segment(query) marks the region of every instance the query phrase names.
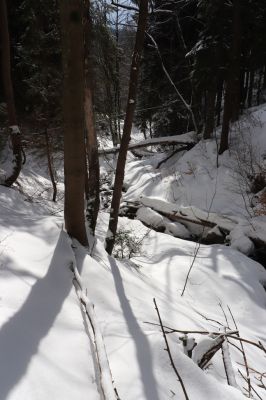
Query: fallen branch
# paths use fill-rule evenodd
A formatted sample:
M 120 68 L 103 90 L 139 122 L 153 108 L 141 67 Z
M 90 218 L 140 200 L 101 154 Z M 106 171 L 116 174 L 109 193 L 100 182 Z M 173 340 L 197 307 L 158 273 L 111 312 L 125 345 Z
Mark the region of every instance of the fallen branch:
M 166 162 L 176 154 L 179 152 L 186 151 L 190 150 L 194 145 L 192 144 L 190 144 L 185 146 L 175 149 L 177 150 L 172 151 L 170 155 L 169 155 L 158 163 L 155 169 L 159 169 L 162 164 Z
M 224 366 L 227 379 L 228 385 L 238 388 L 235 377 L 231 360 L 228 342 L 226 335 L 222 344 L 222 353 Z
M 128 149 L 128 151 L 134 150 L 142 148 L 151 146 L 164 145 L 184 145 L 188 148 L 192 148 L 196 143 L 195 136 L 191 133 L 185 133 L 187 134 L 171 136 L 156 138 L 154 138 L 134 143 L 129 144 Z M 121 147 L 112 147 L 114 148 L 106 149 L 101 149 L 99 150 L 99 154 L 114 154 L 119 152 L 120 148 Z
M 248 397 L 251 397 L 251 384 L 247 359 L 244 348 L 242 341 L 243 340 L 240 340 L 240 344 L 242 351 L 242 353 L 244 361 L 246 371 L 248 387 Z M 238 329 L 235 319 L 229 306 L 227 306 L 232 319 L 235 327 L 239 333 Z M 239 338 L 239 334 L 238 332 L 237 335 Z
M 251 341 L 249 340 L 239 336 L 233 336 L 234 334 L 238 334 L 238 330 L 234 331 L 227 332 L 222 334 L 229 338 L 235 339 L 235 340 L 244 342 L 254 346 L 266 353 L 266 349 L 265 348 L 262 344 L 261 342 L 255 343 L 257 342 Z M 196 333 L 200 334 L 204 334 L 209 335 L 207 334 L 221 335 L 221 332 L 217 332 L 201 331 L 194 331 L 178 330 L 170 327 L 164 326 L 163 325 L 164 328 L 169 330 L 170 331 L 165 333 L 167 334 L 172 333 L 184 333 L 184 334 L 188 333 L 192 333 L 196 334 Z M 144 322 L 144 323 L 158 326 L 162 326 L 161 325 L 154 323 L 149 322 Z
M 170 362 L 177 376 L 183 390 L 185 397 L 186 400 L 189 400 L 189 398 L 183 381 L 175 365 L 173 360 L 168 342 L 164 329 L 159 311 L 155 298 L 153 300 L 158 317 L 163 335 L 166 346 L 166 350 L 169 356 Z
M 222 346 L 223 342 L 224 342 L 225 338 L 224 334 L 221 334 L 215 338 L 209 348 L 199 359 L 195 360 L 198 365 L 201 369 L 204 369 L 205 368 L 216 353 Z
M 76 290 L 77 295 L 79 300 L 90 323 L 93 335 L 92 342 L 94 346 L 95 354 L 99 370 L 100 376 L 100 384 L 104 400 L 118 400 L 117 392 L 113 385 L 113 381 L 111 372 L 102 335 L 99 328 L 93 305 L 88 298 L 83 289 L 81 277 L 78 271 L 75 259 L 75 254 L 73 254 L 73 262 L 71 266 L 71 269 L 74 275 L 73 280 L 73 284 Z
M 217 335 L 217 336 L 221 335 L 221 332 L 217 332 L 198 330 L 179 330 L 163 325 L 163 328 L 168 330 L 169 331 L 164 333 L 168 334 L 173 333 L 181 333 L 185 335 L 188 334 L 193 334 L 212 335 Z M 148 322 L 144 321 L 143 323 L 152 325 L 157 326 L 161 326 L 160 324 Z M 231 334 L 235 334 L 239 331 L 229 331 L 231 332 L 227 332 L 226 335 Z
M 256 395 L 257 395 L 260 400 L 264 400 L 262 398 L 254 388 L 251 384 L 250 386 L 251 390 L 253 390 Z M 247 378 L 242 374 L 240 370 L 238 370 L 239 373 L 246 382 L 247 382 Z

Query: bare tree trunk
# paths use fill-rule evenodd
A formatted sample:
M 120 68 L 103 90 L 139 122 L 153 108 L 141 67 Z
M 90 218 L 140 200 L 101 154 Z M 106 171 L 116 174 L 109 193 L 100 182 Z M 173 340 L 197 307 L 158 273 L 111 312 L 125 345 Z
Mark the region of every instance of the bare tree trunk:
M 5 0 L 0 0 L 0 21 L 1 43 L 1 52 L 2 76 L 3 84 L 7 106 L 9 126 L 10 135 L 11 139 L 13 154 L 13 170 L 10 176 L 6 178 L 4 184 L 7 186 L 11 186 L 17 179 L 20 173 L 22 165 L 22 157 L 21 134 L 18 124 L 17 120 L 14 97 L 11 73 L 10 41 L 8 27 L 8 20 L 7 9 Z
M 219 154 L 221 154 L 229 148 L 229 144 L 228 142 L 229 138 L 230 122 L 234 121 L 238 118 L 239 114 L 240 98 L 240 66 L 241 44 L 241 28 L 240 5 L 240 0 L 233 0 L 233 35 L 231 49 L 231 56 L 230 54 L 231 62 L 227 74 L 225 89 L 224 112 L 220 146 L 219 149 Z
M 52 201 L 55 202 L 56 202 L 57 192 L 57 187 L 55 179 L 53 166 L 51 154 L 48 131 L 47 129 L 47 127 L 44 132 L 46 144 L 46 148 L 48 167 L 49 173 L 53 189 L 53 194 Z
M 223 91 L 223 87 L 224 83 L 223 78 L 220 77 L 218 81 L 217 95 L 216 104 L 216 109 L 217 119 L 216 126 L 219 126 L 221 122 L 221 111 L 222 105 Z
M 97 139 L 94 117 L 93 104 L 93 71 L 91 59 L 92 39 L 92 23 L 90 13 L 90 1 L 88 1 L 86 13 L 87 15 L 85 44 L 86 42 L 86 50 L 87 54 L 85 58 L 86 72 L 85 78 L 86 82 L 84 107 L 85 111 L 85 120 L 87 135 L 87 151 L 89 170 L 87 185 L 86 196 L 87 203 L 86 208 L 86 217 L 90 233 L 94 235 L 100 204 L 100 180 L 99 163 Z
M 84 205 L 85 175 L 85 169 L 84 156 L 85 152 L 84 129 L 84 42 L 83 17 L 83 0 L 60 0 L 60 14 L 62 30 L 62 45 L 64 78 L 63 103 L 64 133 L 64 160 L 65 182 L 65 223 L 66 229 L 70 236 L 74 237 L 83 245 L 87 245 L 87 238 L 85 226 Z
M 249 108 L 252 107 L 253 94 L 254 84 L 254 72 L 253 68 L 250 72 L 250 76 L 248 92 L 248 106 Z
M 266 65 L 264 65 L 263 81 L 263 85 L 262 88 L 265 89 L 266 89 Z
M 117 133 L 118 138 L 120 143 L 121 139 L 121 130 L 120 123 L 121 105 L 120 84 L 120 75 L 119 54 L 119 10 L 117 6 L 116 11 L 116 24 L 115 28 L 116 34 L 116 61 L 115 65 L 116 73 L 115 96 L 116 110 Z
M 131 66 L 129 86 L 127 105 L 122 138 L 117 163 L 113 195 L 111 205 L 109 224 L 106 240 L 106 249 L 109 254 L 111 254 L 113 249 L 117 228 L 119 208 L 124 178 L 124 173 L 126 161 L 128 145 L 129 144 L 133 120 L 136 102 L 137 86 L 141 55 L 143 47 L 148 11 L 148 0 L 141 0 L 139 8 L 138 26 L 136 36 L 134 49 Z
M 263 69 L 260 69 L 259 74 L 258 85 L 256 97 L 257 105 L 260 105 L 262 97 L 262 85 L 263 73 Z
M 206 105 L 206 119 L 203 137 L 205 139 L 210 139 L 212 136 L 214 128 L 215 122 L 215 104 L 216 94 L 215 85 L 214 87 L 210 87 L 208 91 L 207 90 Z

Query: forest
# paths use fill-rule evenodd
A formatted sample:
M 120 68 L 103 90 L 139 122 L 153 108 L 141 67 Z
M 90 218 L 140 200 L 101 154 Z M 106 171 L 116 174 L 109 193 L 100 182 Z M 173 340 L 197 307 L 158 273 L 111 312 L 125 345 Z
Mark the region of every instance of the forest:
M 0 400 L 86 400 L 184 400 L 240 400 L 246 398 L 262 400 L 266 397 L 266 34 L 266 2 L 261 0 L 40 0 L 0 0 L 0 357 Z

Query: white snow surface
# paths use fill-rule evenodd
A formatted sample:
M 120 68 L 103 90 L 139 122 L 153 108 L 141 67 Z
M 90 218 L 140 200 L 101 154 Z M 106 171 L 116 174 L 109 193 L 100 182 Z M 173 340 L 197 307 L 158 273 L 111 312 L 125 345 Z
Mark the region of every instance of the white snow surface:
M 266 105 L 246 111 L 245 115 L 232 128 L 230 136 L 230 151 L 226 151 L 223 155 L 217 157 L 217 144 L 215 139 L 202 140 L 188 152 L 177 153 L 171 157 L 158 168 L 159 163 L 172 153 L 155 153 L 148 158 L 138 159 L 129 159 L 127 164 L 124 186 L 128 189 L 122 198 L 127 201 L 139 200 L 145 206 L 166 212 L 173 212 L 181 209 L 189 216 L 207 219 L 211 222 L 216 222 L 229 230 L 233 229 L 235 224 L 239 224 L 237 231 L 232 237 L 234 241 L 233 247 L 247 254 L 251 251 L 251 244 L 247 237 L 259 237 L 262 241 L 266 242 L 266 223 L 265 216 L 261 216 L 260 207 L 257 203 L 256 195 L 250 192 L 249 187 L 248 175 L 252 175 L 256 172 L 266 173 Z M 220 133 L 218 129 L 215 134 L 218 142 Z M 239 238 L 240 229 L 243 234 Z
M 266 281 L 266 273 L 262 267 L 236 251 L 222 246 L 201 246 L 188 287 L 184 297 L 179 297 L 192 259 L 196 244 L 151 231 L 144 239 L 141 257 L 134 258 L 132 263 L 119 262 L 105 254 L 102 241 L 107 229 L 107 214 L 100 214 L 98 227 L 98 240 L 91 257 L 81 245 L 76 248 L 77 264 L 86 294 L 94 308 L 104 341 L 115 386 L 122 399 L 165 400 L 173 397 L 184 398 L 180 386 L 170 365 L 162 335 L 158 326 L 147 324 L 143 322 L 159 323 L 152 301 L 156 298 L 164 324 L 179 329 L 196 329 L 219 330 L 219 325 L 205 320 L 199 313 L 226 324 L 218 303 L 230 306 L 235 316 L 242 336 L 254 340 L 265 340 L 266 315 L 263 310 L 266 303 L 265 292 L 260 282 Z M 70 269 L 74 257 L 67 235 L 62 230 L 62 219 L 51 216 L 45 216 L 46 210 L 29 203 L 15 190 L 1 187 L 0 192 L 1 203 L 0 207 L 1 273 L 0 287 L 1 299 L 0 345 L 2 360 L 0 367 L 0 399 L 18 400 L 71 399 L 100 399 L 99 382 L 91 338 L 88 334 L 88 322 L 81 311 L 79 301 L 72 282 L 73 275 Z M 244 398 L 240 391 L 227 386 L 220 357 L 214 358 L 211 367 L 204 372 L 184 354 L 178 335 L 167 335 L 175 363 L 185 383 L 190 399 L 211 399 L 231 400 Z M 247 357 L 252 368 L 263 371 L 266 363 L 260 350 L 246 345 Z M 139 222 L 122 218 L 119 225 L 129 227 L 142 236 L 147 229 Z M 231 352 L 236 376 L 238 367 L 244 374 L 241 355 L 232 347 Z M 239 386 L 244 384 L 238 375 Z
M 200 246 L 195 260 L 184 296 L 180 297 L 187 274 L 193 261 L 197 244 L 146 228 L 139 220 L 119 219 L 119 227 L 130 228 L 135 235 L 143 238 L 141 255 L 129 260 L 119 261 L 105 254 L 104 245 L 108 222 L 108 213 L 100 213 L 97 228 L 97 238 L 92 254 L 76 243 L 73 253 L 69 238 L 63 230 L 62 201 L 55 205 L 50 201 L 49 180 L 42 167 L 30 169 L 37 161 L 30 160 L 19 181 L 24 193 L 0 186 L 0 400 L 102 400 L 99 371 L 91 326 L 74 286 L 71 265 L 76 264 L 82 286 L 83 296 L 94 315 L 93 320 L 97 327 L 97 335 L 108 358 L 108 363 L 104 362 L 104 369 L 109 364 L 114 386 L 122 400 L 153 400 L 184 399 L 184 395 L 170 362 L 153 302 L 155 297 L 164 325 L 180 330 L 222 331 L 227 324 L 222 308 L 226 314 L 230 330 L 235 328 L 227 306 L 232 310 L 241 337 L 266 345 L 266 292 L 266 272 L 264 268 L 235 249 L 220 245 Z M 154 168 L 163 155 L 156 155 L 148 160 L 136 161 L 132 158 L 128 161 L 126 178 L 128 190 L 125 197 L 131 200 L 144 196 L 147 200 L 146 208 L 154 201 L 166 207 L 170 205 L 187 207 L 205 214 L 211 212 L 235 218 L 242 230 L 242 234 L 235 233 L 235 239 L 244 236 L 250 221 L 239 188 L 234 191 L 236 180 L 230 154 L 221 157 L 218 171 L 215 166 L 215 144 L 210 141 L 196 145 L 188 154 L 171 159 L 158 170 Z M 238 370 L 245 376 L 243 357 L 237 349 L 230 345 L 230 357 L 238 388 L 228 386 L 220 351 L 215 355 L 207 369 L 201 370 L 194 361 L 184 354 L 181 340 L 182 332 L 167 335 L 175 365 L 184 382 L 190 400 L 242 400 L 246 398 L 240 389 L 246 385 Z M 257 347 L 244 343 L 248 365 L 255 371 L 266 372 L 265 354 Z M 261 139 L 260 154 L 264 152 L 266 114 L 264 110 L 262 124 L 253 126 L 257 141 Z M 261 397 L 265 399 L 265 390 L 259 386 L 258 374 L 250 372 L 252 384 Z M 252 219 L 253 226 L 263 234 L 265 218 L 258 216 Z M 207 337 L 197 334 L 188 334 L 189 341 L 195 338 L 197 343 L 203 342 Z M 254 111 L 252 116 L 262 112 L 261 108 Z M 41 187 L 48 189 L 41 195 Z

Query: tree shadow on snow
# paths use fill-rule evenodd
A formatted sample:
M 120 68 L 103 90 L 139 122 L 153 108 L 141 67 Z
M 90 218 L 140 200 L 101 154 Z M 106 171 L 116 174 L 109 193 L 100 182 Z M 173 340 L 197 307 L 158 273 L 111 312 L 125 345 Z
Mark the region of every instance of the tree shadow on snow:
M 120 303 L 128 328 L 130 334 L 135 343 L 136 353 L 142 379 L 143 388 L 146 400 L 159 400 L 159 396 L 157 390 L 157 386 L 153 370 L 152 360 L 152 356 L 149 342 L 146 336 L 142 331 L 139 325 L 132 309 L 129 301 L 126 295 L 120 271 L 118 266 L 115 260 L 111 257 L 109 257 L 109 260 L 114 280 L 115 286 Z
M 38 351 L 41 340 L 46 337 L 62 307 L 64 301 L 68 295 L 72 287 L 72 281 L 66 273 L 61 269 L 66 268 L 66 258 L 61 256 L 65 254 L 65 240 L 64 233 L 61 232 L 52 258 L 46 275 L 42 278 L 37 280 L 24 303 L 15 315 L 10 318 L 2 327 L 0 331 L 0 353 L 1 357 L 0 368 L 0 378 L 1 382 L 0 395 L 0 399 L 4 400 L 25 374 L 32 358 Z

